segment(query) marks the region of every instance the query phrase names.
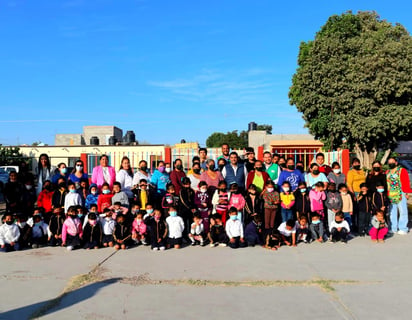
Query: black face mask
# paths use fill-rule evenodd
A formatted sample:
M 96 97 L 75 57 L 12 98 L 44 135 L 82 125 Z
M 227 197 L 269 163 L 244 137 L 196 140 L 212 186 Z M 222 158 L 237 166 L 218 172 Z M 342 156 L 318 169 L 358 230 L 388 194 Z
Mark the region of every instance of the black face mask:
M 12 225 L 13 223 L 13 221 L 6 221 L 7 226 L 8 225 Z
M 334 221 L 338 224 L 341 224 L 342 223 L 342 219 L 341 221 L 336 221 L 336 220 Z
M 220 164 L 218 167 L 221 172 L 225 166 L 226 165 Z
M 396 168 L 396 164 L 394 163 L 389 163 L 388 165 L 390 169 L 392 169 Z
M 66 186 L 66 184 L 65 183 L 61 183 L 57 186 L 59 186 L 59 188 L 65 188 Z
M 52 186 L 48 184 L 48 186 L 47 184 L 44 188 L 49 191 L 50 191 L 54 188 Z
M 318 170 L 314 170 L 311 172 L 315 175 L 317 175 L 321 172 Z
M 215 166 L 213 165 L 209 165 L 208 167 L 210 171 L 214 171 L 215 170 Z
M 379 167 L 373 167 L 373 171 L 378 172 L 380 172 L 381 168 Z
M 255 170 L 261 172 L 263 171 L 263 167 L 256 167 Z
M 226 188 L 220 188 L 218 189 L 222 192 L 226 192 Z
M 287 167 L 289 170 L 293 170 L 296 168 L 292 165 L 288 165 Z
M 140 170 L 146 172 L 147 171 L 147 167 L 146 166 L 142 166 L 141 168 L 140 166 Z
M 200 173 L 200 169 L 193 169 L 193 171 L 195 174 L 199 174 Z
M 356 170 L 360 170 L 361 166 L 359 165 L 355 165 L 352 167 Z
M 281 166 L 279 167 L 286 168 L 286 163 L 283 163 L 279 165 Z
M 303 173 L 304 171 L 304 167 L 302 166 L 296 166 L 296 169 Z
M 176 165 L 176 169 L 178 170 L 182 170 L 183 168 L 183 166 L 181 165 Z

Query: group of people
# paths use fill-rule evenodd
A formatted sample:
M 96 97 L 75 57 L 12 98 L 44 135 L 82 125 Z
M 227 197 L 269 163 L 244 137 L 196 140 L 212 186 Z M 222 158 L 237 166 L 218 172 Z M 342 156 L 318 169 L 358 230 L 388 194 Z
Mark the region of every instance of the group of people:
M 264 151 L 263 160 L 256 160 L 253 148 L 247 148 L 244 161 L 224 143 L 221 156 L 215 160 L 207 158 L 207 149 L 200 148 L 198 156 L 193 157 L 191 169 L 185 172 L 181 159 L 176 159 L 172 164 L 159 161 L 152 175 L 149 171 L 147 161 L 139 161 L 139 167 L 134 172 L 127 157 L 123 157 L 118 171 L 109 165 L 109 158 L 105 155 L 100 156 L 100 164 L 94 168 L 90 180 L 81 160 L 77 160 L 73 169 L 69 174 L 65 162 L 53 167 L 47 154 L 42 154 L 38 162 L 39 166 L 34 174 L 30 173 L 25 162 L 21 165 L 18 173 L 12 171 L 3 191 L 7 207 L 0 228 L 0 246 L 2 251 L 7 251 L 46 246 L 65 246 L 69 250 L 78 248 L 91 249 L 110 247 L 125 249 L 134 245 L 150 245 L 153 250 L 164 250 L 168 248 L 181 248 L 184 242 L 189 245 L 229 246 L 235 248 L 260 245 L 275 251 L 282 245 L 295 246 L 301 242 L 347 241 L 350 235 L 370 236 L 373 242 L 383 242 L 387 233 L 408 234 L 407 198 L 412 192 L 407 171 L 399 166 L 395 158 L 388 158 L 388 170 L 384 172 L 379 161 L 374 162 L 370 173 L 365 172 L 356 158 L 352 160 L 352 167 L 345 177 L 339 163 L 325 164 L 325 155 L 319 152 L 305 173 L 305 163 Z

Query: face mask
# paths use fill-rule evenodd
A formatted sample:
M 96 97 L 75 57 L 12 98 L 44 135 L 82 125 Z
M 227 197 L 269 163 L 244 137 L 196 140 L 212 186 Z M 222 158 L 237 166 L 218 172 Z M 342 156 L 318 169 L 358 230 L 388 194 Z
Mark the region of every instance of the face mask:
M 394 163 L 389 163 L 388 166 L 391 170 L 392 169 L 396 168 L 396 164 Z
M 269 193 L 274 191 L 274 188 L 267 188 L 267 190 Z
M 105 219 L 106 221 L 110 221 L 111 219 L 111 217 L 106 217 Z
M 348 193 L 346 192 L 341 192 L 341 195 L 346 195 Z
M 76 165 L 76 171 L 82 171 L 83 170 L 83 166 Z
M 80 214 L 80 213 L 76 215 L 80 218 L 84 217 L 83 216 L 83 214 Z
M 237 216 L 235 215 L 230 215 L 230 219 L 234 221 L 237 220 Z
M 88 221 L 91 226 L 95 226 L 97 223 L 97 221 L 95 220 L 90 220 Z
M 62 168 L 61 171 L 62 174 L 66 174 L 67 172 L 67 168 Z
M 13 223 L 13 221 L 6 221 L 7 226 L 8 225 L 12 225 Z
M 328 191 L 333 193 L 336 192 L 336 189 L 328 189 Z
M 159 172 L 164 173 L 165 171 L 165 167 L 163 166 L 159 167 L 158 170 Z
M 91 191 L 92 196 L 93 195 L 96 195 L 97 192 L 95 191 Z
M 141 223 L 142 221 L 142 219 L 136 219 L 137 224 L 138 223 Z
M 200 169 L 193 169 L 193 171 L 195 174 L 199 174 L 200 173 Z
M 384 189 L 383 188 L 379 188 L 376 190 L 380 193 L 383 193 L 384 191 Z
M 380 172 L 381 168 L 379 167 L 373 167 L 373 171 L 378 172 Z
M 208 166 L 209 170 L 214 171 L 215 167 L 214 165 L 210 165 Z
M 290 190 L 289 187 L 283 187 L 284 192 L 288 192 Z
M 25 227 L 27 223 L 25 222 L 20 222 L 19 225 L 22 229 L 23 228 Z
M 293 170 L 296 168 L 292 165 L 288 165 L 287 167 L 289 170 Z
M 71 193 L 75 193 L 77 191 L 75 189 L 71 189 L 69 190 Z
M 315 175 L 317 175 L 321 172 L 318 170 L 314 170 L 311 172 Z
M 165 172 L 168 173 L 172 172 L 171 171 L 171 169 L 172 168 L 169 167 L 165 168 Z
M 302 166 L 296 166 L 296 169 L 302 172 L 304 171 L 304 167 Z
M 48 186 L 47 184 L 44 188 L 49 191 L 53 190 L 52 189 L 52 186 L 48 184 Z
M 173 212 L 169 212 L 170 216 L 175 217 L 177 216 L 177 212 L 175 211 L 171 211 Z
M 66 184 L 64 182 L 62 183 L 61 183 L 58 185 L 60 189 L 61 188 L 65 188 Z
M 278 164 L 281 166 L 279 167 L 286 168 L 286 163 L 285 163 Z
M 148 209 L 145 211 L 149 214 L 153 213 L 153 209 Z
M 225 166 L 226 165 L 221 164 L 219 165 L 218 166 L 220 171 L 222 171 Z
M 31 190 L 32 189 L 32 185 L 25 185 L 25 186 L 27 190 Z
M 311 221 L 313 222 L 311 223 L 316 225 L 320 223 L 322 221 L 318 220 L 314 220 L 316 221 Z
M 360 165 L 355 165 L 352 167 L 356 170 L 360 170 Z
M 335 223 L 339 224 L 342 223 L 342 219 L 341 221 L 336 221 L 335 219 Z
M 140 169 L 141 171 L 146 172 L 147 171 L 147 167 L 145 166 L 144 166 L 140 167 Z
M 339 169 L 333 169 L 333 172 L 336 174 L 338 174 L 342 171 Z
M 157 216 L 153 219 L 155 219 L 155 221 L 160 221 L 160 217 Z
M 108 189 L 102 190 L 102 193 L 105 194 L 109 194 L 110 192 L 110 190 Z
M 203 193 L 207 192 L 207 188 L 202 187 L 201 189 L 200 187 L 200 191 Z
M 219 188 L 219 191 L 224 192 L 226 192 L 226 188 Z
M 254 191 L 249 192 L 250 195 L 256 195 L 256 192 Z
M 137 210 L 133 210 L 132 212 L 135 216 L 138 212 L 139 213 L 140 210 L 138 208 Z
M 181 165 L 177 165 L 176 168 L 178 170 L 182 170 L 183 168 L 183 166 Z
M 256 167 L 255 170 L 259 172 L 263 172 L 263 167 Z
M 306 188 L 301 188 L 300 191 L 302 193 L 306 192 Z

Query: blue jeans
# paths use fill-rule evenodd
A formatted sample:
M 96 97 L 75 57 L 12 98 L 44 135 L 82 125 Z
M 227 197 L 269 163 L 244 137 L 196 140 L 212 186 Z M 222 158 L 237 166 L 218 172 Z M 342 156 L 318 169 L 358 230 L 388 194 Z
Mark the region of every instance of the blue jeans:
M 293 213 L 291 209 L 287 209 L 282 207 L 281 210 L 282 222 L 285 222 L 290 219 L 293 219 Z
M 390 228 L 392 232 L 397 232 L 398 230 L 408 232 L 408 215 L 407 200 L 405 195 L 406 194 L 402 192 L 402 198 L 400 202 L 396 204 L 392 203 L 390 205 Z M 398 217 L 398 208 L 399 210 L 399 220 Z
M 20 249 L 19 243 L 16 242 L 14 245 L 14 247 L 9 244 L 6 243 L 5 246 L 5 248 L 0 248 L 0 252 L 9 252 L 14 250 L 17 251 Z
M 344 214 L 344 220 L 346 220 L 351 228 L 352 226 L 352 217 L 349 212 L 343 212 Z

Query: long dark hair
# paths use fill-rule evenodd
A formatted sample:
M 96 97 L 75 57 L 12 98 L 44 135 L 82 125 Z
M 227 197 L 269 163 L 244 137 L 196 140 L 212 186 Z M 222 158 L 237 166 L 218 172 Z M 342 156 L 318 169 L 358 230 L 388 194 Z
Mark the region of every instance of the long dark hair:
M 79 160 L 76 160 L 74 167 L 71 173 L 74 174 L 76 171 L 76 165 L 77 163 L 81 163 L 81 164 L 83 168 L 81 172 L 83 175 L 84 173 L 84 164 L 82 160 L 78 159 Z
M 127 156 L 123 156 L 123 158 L 122 158 L 119 170 L 124 170 L 127 172 L 130 177 L 133 177 L 133 171 L 130 164 L 130 160 Z M 128 160 L 129 162 L 129 168 L 128 170 L 124 169 L 123 169 L 122 164 L 124 160 Z
M 41 159 L 42 157 L 46 157 L 47 161 L 47 167 L 50 172 L 51 167 L 50 160 L 48 155 L 44 153 L 43 153 L 41 154 L 40 154 L 38 162 L 37 172 L 40 176 L 40 174 L 43 170 L 42 164 L 41 163 Z

